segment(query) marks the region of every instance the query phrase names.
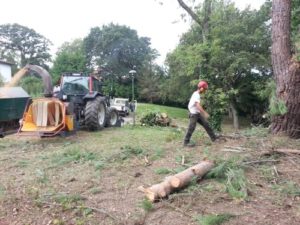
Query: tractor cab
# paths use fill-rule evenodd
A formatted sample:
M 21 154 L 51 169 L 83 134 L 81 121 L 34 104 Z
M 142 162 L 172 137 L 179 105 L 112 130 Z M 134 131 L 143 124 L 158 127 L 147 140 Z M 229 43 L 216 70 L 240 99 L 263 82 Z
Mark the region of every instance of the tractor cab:
M 97 78 L 93 76 L 88 75 L 81 73 L 64 73 L 61 78 L 60 86 L 57 90 L 56 88 L 57 97 L 58 97 L 62 100 L 71 100 L 67 98 L 69 97 L 67 96 L 80 96 L 82 97 L 86 95 L 96 94 L 100 94 L 101 96 L 102 90 L 102 82 Z

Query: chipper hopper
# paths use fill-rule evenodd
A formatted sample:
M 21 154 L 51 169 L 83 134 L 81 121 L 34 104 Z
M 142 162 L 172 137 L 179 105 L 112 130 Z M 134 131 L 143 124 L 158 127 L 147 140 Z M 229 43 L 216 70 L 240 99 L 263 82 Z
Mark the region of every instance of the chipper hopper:
M 47 136 L 53 136 L 59 134 L 64 134 L 68 132 L 74 131 L 74 120 L 73 115 L 67 115 L 66 110 L 66 105 L 58 99 L 54 98 L 39 98 L 33 100 L 31 104 L 29 104 L 24 115 L 23 120 L 21 124 L 20 132 L 24 135 L 29 134 L 27 135 L 37 134 L 44 137 Z
M 37 98 L 30 101 L 26 107 L 23 117 L 21 121 L 21 125 L 19 131 L 20 134 L 25 135 L 52 136 L 63 133 L 68 132 L 74 131 L 73 121 L 74 121 L 72 113 L 68 114 L 66 109 L 69 104 L 63 102 L 58 99 L 53 97 L 51 76 L 46 70 L 39 66 L 33 65 L 26 65 L 25 69 L 32 71 L 39 75 L 42 78 L 44 87 L 44 98 Z

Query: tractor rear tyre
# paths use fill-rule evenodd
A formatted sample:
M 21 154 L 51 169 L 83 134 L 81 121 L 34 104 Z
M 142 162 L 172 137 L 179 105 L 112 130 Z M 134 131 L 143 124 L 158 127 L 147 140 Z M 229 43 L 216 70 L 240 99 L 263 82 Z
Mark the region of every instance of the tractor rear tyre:
M 121 123 L 118 111 L 114 108 L 109 108 L 108 111 L 107 119 L 106 123 L 106 127 L 117 127 L 121 126 Z
M 85 109 L 85 124 L 90 131 L 100 130 L 101 129 L 105 126 L 106 122 L 107 107 L 105 99 L 100 97 L 98 97 L 93 100 L 87 102 Z

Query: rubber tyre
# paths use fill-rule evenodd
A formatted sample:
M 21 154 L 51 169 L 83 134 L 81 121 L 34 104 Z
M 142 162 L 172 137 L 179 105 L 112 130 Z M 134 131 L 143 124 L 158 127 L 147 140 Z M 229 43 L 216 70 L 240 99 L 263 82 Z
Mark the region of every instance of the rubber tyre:
M 106 123 L 107 107 L 105 99 L 101 98 L 102 97 L 98 97 L 95 99 L 87 102 L 85 109 L 85 124 L 90 131 L 94 131 L 102 129 L 105 125 Z
M 118 111 L 114 108 L 109 108 L 108 111 L 107 119 L 106 123 L 106 127 L 119 127 L 121 125 L 120 122 L 120 117 Z

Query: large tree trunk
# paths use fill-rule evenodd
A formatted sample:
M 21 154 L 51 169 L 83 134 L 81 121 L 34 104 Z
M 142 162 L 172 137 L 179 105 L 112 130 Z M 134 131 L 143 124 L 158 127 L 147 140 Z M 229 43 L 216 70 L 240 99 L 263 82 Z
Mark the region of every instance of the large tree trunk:
M 286 114 L 279 116 L 274 116 L 272 119 L 272 132 L 275 134 L 282 132 L 293 138 L 300 138 L 300 64 L 294 60 L 291 53 L 290 30 L 291 4 L 291 0 L 273 0 L 272 5 L 272 63 L 276 84 L 276 94 L 277 98 L 284 101 L 288 110 Z

